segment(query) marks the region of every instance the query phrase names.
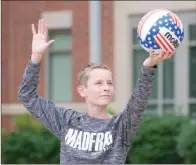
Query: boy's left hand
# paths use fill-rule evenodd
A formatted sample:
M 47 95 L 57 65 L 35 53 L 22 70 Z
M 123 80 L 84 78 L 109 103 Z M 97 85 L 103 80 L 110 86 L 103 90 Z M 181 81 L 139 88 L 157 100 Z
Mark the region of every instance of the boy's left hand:
M 174 52 L 165 52 L 162 50 L 158 55 L 156 54 L 157 55 L 154 54 L 152 49 L 150 49 L 150 55 L 143 63 L 144 66 L 147 66 L 152 67 L 159 64 L 160 63 L 167 59 L 171 58 L 173 56 Z

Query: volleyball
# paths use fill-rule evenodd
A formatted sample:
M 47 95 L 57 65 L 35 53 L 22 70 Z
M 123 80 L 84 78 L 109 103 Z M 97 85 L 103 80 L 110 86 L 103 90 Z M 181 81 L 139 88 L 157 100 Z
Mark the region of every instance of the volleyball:
M 159 54 L 159 52 L 160 52 L 162 48 L 164 51 L 168 51 L 172 52 L 176 50 L 179 46 L 183 40 L 184 36 L 184 31 L 182 22 L 178 16 L 174 13 L 166 9 L 156 9 L 149 12 L 143 16 L 139 22 L 137 29 L 137 38 L 139 42 L 143 49 L 149 52 L 149 49 L 152 48 L 155 54 Z

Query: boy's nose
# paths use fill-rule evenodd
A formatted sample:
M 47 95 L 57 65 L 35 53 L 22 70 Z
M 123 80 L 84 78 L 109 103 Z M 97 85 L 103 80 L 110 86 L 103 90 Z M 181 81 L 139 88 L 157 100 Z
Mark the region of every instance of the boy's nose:
M 104 85 L 104 91 L 108 91 L 109 90 L 109 86 L 108 85 Z

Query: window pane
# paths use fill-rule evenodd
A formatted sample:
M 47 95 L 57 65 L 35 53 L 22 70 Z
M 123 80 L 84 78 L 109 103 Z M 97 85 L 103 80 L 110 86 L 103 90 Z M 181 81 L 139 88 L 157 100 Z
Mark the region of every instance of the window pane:
M 148 105 L 146 110 L 149 111 L 157 111 L 157 105 L 151 104 Z
M 141 67 L 143 63 L 143 62 L 147 57 L 147 52 L 144 51 L 146 50 L 140 49 L 137 50 L 137 49 L 133 51 L 133 68 L 134 86 L 135 88 L 136 80 L 137 82 L 139 76 L 141 72 Z
M 189 40 L 196 40 L 196 24 L 193 24 L 189 26 Z
M 172 104 L 164 104 L 163 107 L 163 112 L 173 112 L 174 110 L 174 105 Z
M 132 40 L 133 44 L 139 44 L 137 37 L 137 28 L 134 28 L 132 31 Z
M 189 107 L 189 112 L 190 116 L 196 120 L 196 103 L 194 104 L 190 104 Z
M 163 97 L 168 99 L 170 98 L 174 98 L 174 58 L 172 57 L 171 59 L 167 60 L 163 63 Z
M 189 69 L 189 81 L 190 79 L 189 84 L 190 82 L 189 86 L 189 90 L 190 96 L 192 98 L 196 98 L 196 47 L 190 47 L 189 52 L 190 50 L 190 54 Z
M 157 113 L 157 105 L 153 104 L 148 104 L 147 107 L 144 112 L 144 115 L 153 114 Z
M 50 39 L 52 39 L 56 41 L 51 45 L 50 50 L 51 51 L 64 51 L 71 50 L 72 48 L 72 38 L 71 31 L 66 30 L 63 30 L 59 31 L 50 31 Z
M 139 50 L 134 50 L 133 53 L 133 87 L 135 87 L 136 81 L 137 81 L 141 71 L 141 67 L 144 61 L 148 56 L 148 54 L 145 50 L 141 49 L 137 49 Z M 157 74 L 154 82 L 151 97 L 150 95 L 149 99 L 156 99 L 157 97 L 157 87 L 158 83 L 157 79 L 158 75 Z
M 72 72 L 72 66 L 71 55 L 69 54 L 55 54 L 49 56 L 49 71 L 50 69 L 49 76 L 49 90 L 48 88 L 49 93 L 49 97 L 51 100 L 58 101 L 71 101 L 72 97 L 72 76 L 71 78 Z

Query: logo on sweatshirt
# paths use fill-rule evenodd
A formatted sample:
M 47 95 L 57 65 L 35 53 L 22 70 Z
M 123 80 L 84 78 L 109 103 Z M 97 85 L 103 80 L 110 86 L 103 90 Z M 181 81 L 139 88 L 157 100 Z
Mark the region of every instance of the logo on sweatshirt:
M 104 132 L 95 133 L 91 132 L 86 132 L 70 128 L 65 136 L 65 144 L 71 147 L 79 150 L 96 152 L 100 152 L 106 151 L 112 147 L 113 141 L 113 137 L 111 132 L 110 131 Z

